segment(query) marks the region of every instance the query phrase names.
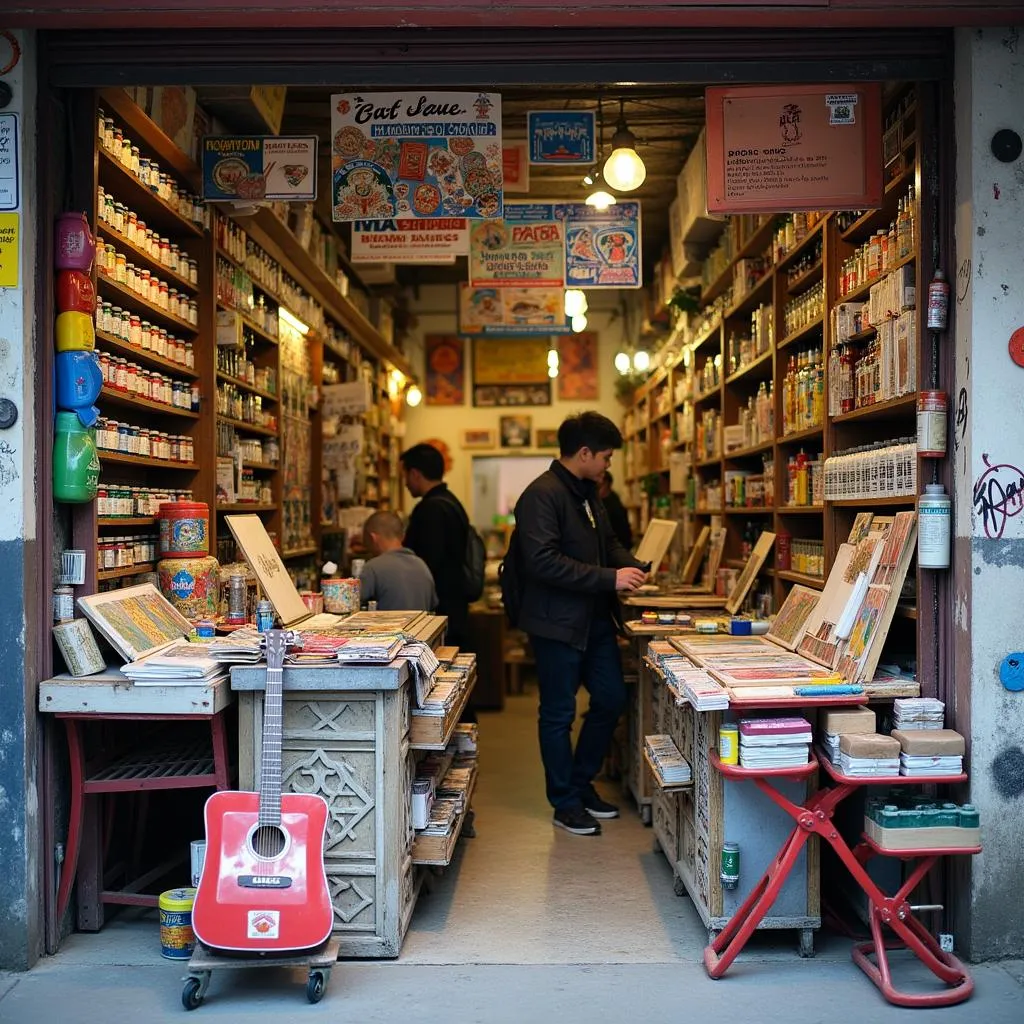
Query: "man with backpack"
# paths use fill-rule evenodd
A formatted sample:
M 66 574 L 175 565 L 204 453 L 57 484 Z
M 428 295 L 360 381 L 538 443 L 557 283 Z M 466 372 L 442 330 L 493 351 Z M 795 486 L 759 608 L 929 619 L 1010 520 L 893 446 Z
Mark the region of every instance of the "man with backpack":
M 618 809 L 600 797 L 593 786 L 627 699 L 617 639 L 619 621 L 616 593 L 633 591 L 645 582 L 650 568 L 635 560 L 615 537 L 597 488 L 623 438 L 612 421 L 593 411 L 565 419 L 558 431 L 560 458 L 522 493 L 515 509 L 516 526 L 501 573 L 503 596 L 513 624 L 529 633 L 536 660 L 540 694 L 539 735 L 548 799 L 554 809 L 553 825 L 578 835 L 600 835 L 599 819 L 618 817 Z M 574 749 L 571 734 L 576 715 L 576 696 L 581 684 L 589 691 L 589 706 Z

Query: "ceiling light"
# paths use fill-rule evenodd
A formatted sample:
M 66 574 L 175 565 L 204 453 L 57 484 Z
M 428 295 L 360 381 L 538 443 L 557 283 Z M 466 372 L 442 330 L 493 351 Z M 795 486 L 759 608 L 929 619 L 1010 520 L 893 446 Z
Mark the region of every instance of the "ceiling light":
M 588 323 L 587 317 L 584 313 L 571 317 L 571 327 L 573 332 L 580 333 L 586 330 Z
M 422 400 L 422 393 L 418 386 L 413 383 L 406 392 L 405 399 L 408 406 L 414 408 L 420 404 Z
M 559 372 L 558 365 L 549 366 L 548 371 L 548 376 L 552 379 L 557 378 Z
M 585 204 L 594 207 L 600 210 L 604 210 L 611 206 L 616 204 L 617 201 L 614 196 L 601 188 L 589 195 Z
M 612 139 L 612 151 L 603 168 L 603 176 L 606 183 L 616 190 L 627 192 L 635 190 L 643 184 L 647 173 L 644 162 L 636 151 L 636 138 L 628 129 L 623 112 L 624 101 L 620 100 L 620 116 L 615 133 Z
M 634 353 L 633 358 L 633 368 L 639 372 L 643 372 L 649 369 L 651 361 L 649 353 L 645 350 L 641 349 Z
M 553 367 L 557 368 L 559 364 L 559 355 L 557 349 L 549 349 L 547 356 L 547 364 L 549 368 Z
M 582 184 L 587 187 L 595 185 L 595 177 L 593 173 L 586 174 L 582 180 Z
M 588 308 L 588 305 L 585 293 L 581 290 L 577 289 L 569 289 L 565 291 L 564 300 L 564 305 L 565 315 L 570 318 L 576 316 L 585 314 Z
M 630 368 L 630 357 L 626 352 L 622 351 L 616 354 L 614 361 L 615 368 L 620 374 L 624 375 L 628 373 Z
M 278 311 L 279 317 L 282 320 L 296 331 L 304 336 L 309 333 L 310 327 L 287 310 L 285 307 L 281 306 Z

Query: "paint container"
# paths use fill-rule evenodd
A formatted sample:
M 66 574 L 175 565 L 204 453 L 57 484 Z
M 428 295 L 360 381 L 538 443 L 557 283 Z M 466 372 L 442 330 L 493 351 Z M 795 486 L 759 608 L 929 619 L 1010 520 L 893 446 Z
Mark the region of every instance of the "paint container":
M 326 579 L 321 581 L 322 594 L 325 610 L 332 614 L 345 614 L 357 612 L 360 608 L 361 594 L 361 588 L 359 580 L 355 578 L 346 579 Z
M 660 612 L 658 615 L 658 622 L 662 625 L 673 625 L 675 622 L 675 612 Z
M 72 586 L 62 585 L 53 589 L 53 623 L 58 624 L 73 620 L 74 616 L 74 594 Z
M 641 614 L 641 620 L 643 624 L 650 625 L 656 625 L 658 622 L 658 613 L 654 611 L 643 611 Z
M 926 390 L 920 393 L 917 409 L 917 453 L 919 457 L 934 458 L 943 458 L 947 452 L 948 408 L 948 396 L 944 391 Z
M 160 504 L 158 511 L 160 538 L 160 558 L 199 558 L 209 554 L 209 505 L 201 502 L 171 502 Z
M 166 891 L 159 896 L 158 904 L 159 912 L 161 955 L 167 959 L 178 960 L 189 960 L 195 948 L 195 937 L 192 927 L 192 912 L 196 892 L 196 888 L 179 888 Z
M 928 484 L 918 503 L 918 516 L 919 524 L 917 557 L 919 568 L 938 569 L 946 569 L 950 568 L 951 546 L 951 502 L 942 484 Z
M 215 636 L 215 624 L 213 620 L 207 619 L 202 619 L 196 623 L 196 637 L 203 639 L 213 639 Z
M 722 846 L 720 879 L 723 889 L 733 890 L 738 887 L 740 868 L 740 853 L 738 844 L 734 842 L 724 842 Z
M 184 617 L 193 620 L 215 617 L 218 610 L 220 575 L 219 561 L 212 556 L 196 557 L 162 559 L 157 563 L 158 585 L 161 592 Z
M 728 765 L 737 765 L 739 761 L 739 735 L 738 726 L 733 723 L 725 723 L 720 726 L 719 735 L 719 758 L 722 763 Z
M 273 629 L 275 616 L 275 612 L 271 601 L 264 599 L 258 602 L 256 610 L 256 627 L 259 633 L 265 633 Z

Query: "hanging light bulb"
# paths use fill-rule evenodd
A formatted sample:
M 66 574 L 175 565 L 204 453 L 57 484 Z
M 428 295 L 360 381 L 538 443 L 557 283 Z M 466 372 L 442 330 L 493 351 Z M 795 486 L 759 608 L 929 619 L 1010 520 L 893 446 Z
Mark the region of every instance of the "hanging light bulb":
M 418 386 L 414 384 L 408 388 L 405 396 L 406 402 L 408 406 L 414 408 L 418 406 L 422 400 L 422 393 Z
M 639 372 L 644 372 L 649 369 L 651 360 L 649 353 L 642 349 L 635 352 L 633 356 L 633 368 Z
M 614 358 L 614 364 L 617 371 L 622 375 L 628 374 L 630 367 L 630 357 L 625 351 L 619 351 Z
M 620 116 L 615 133 L 612 139 L 612 151 L 603 168 L 603 177 L 606 183 L 616 190 L 627 192 L 635 190 L 643 184 L 647 173 L 644 162 L 636 150 L 636 138 L 628 129 L 623 111 L 625 102 L 620 99 Z
M 616 198 L 605 190 L 599 188 L 588 196 L 586 200 L 586 204 L 600 210 L 603 210 L 617 203 Z
M 588 323 L 587 317 L 584 313 L 571 317 L 570 325 L 574 333 L 580 333 L 586 330 Z
M 588 304 L 585 293 L 581 290 L 577 289 L 567 289 L 564 295 L 564 305 L 565 315 L 570 318 L 585 314 L 588 308 Z
M 557 350 L 553 348 L 548 351 L 547 358 L 547 363 L 548 367 L 558 367 L 559 363 L 559 354 Z
M 559 371 L 558 365 L 548 366 L 548 376 L 552 379 L 557 378 Z

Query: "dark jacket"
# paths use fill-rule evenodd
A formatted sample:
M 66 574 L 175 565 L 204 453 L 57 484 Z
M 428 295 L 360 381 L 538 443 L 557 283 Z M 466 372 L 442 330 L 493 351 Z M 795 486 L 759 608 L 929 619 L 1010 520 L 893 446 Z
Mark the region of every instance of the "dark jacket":
M 616 539 L 594 483 L 578 479 L 555 460 L 548 471 L 531 483 L 521 495 L 515 509 L 520 576 L 522 583 L 522 606 L 518 626 L 528 633 L 561 641 L 581 650 L 586 648 L 591 623 L 595 615 L 616 616 L 615 588 L 617 568 L 632 566 L 643 568 Z
M 450 643 L 463 647 L 468 623 L 468 604 L 465 594 L 464 570 L 469 522 L 468 517 L 462 505 L 443 482 L 425 494 L 410 513 L 404 544 L 426 563 L 433 577 L 437 593 L 437 613 L 449 619 L 447 635 Z
M 628 513 L 616 491 L 611 490 L 606 498 L 602 499 L 609 518 L 609 522 L 616 537 L 625 549 L 632 549 L 633 540 Z

